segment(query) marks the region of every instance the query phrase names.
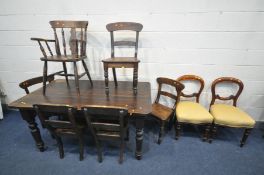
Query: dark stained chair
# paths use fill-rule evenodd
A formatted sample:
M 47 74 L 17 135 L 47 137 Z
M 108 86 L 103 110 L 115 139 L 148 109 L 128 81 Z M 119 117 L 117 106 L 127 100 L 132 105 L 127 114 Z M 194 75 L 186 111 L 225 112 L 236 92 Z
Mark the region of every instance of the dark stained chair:
M 39 76 L 39 77 L 32 78 L 24 81 L 19 84 L 20 88 L 24 89 L 27 95 L 28 94 L 30 93 L 28 88 L 34 85 L 41 83 L 43 83 L 43 76 Z M 50 82 L 54 80 L 54 74 L 50 74 L 52 75 L 48 75 L 46 81 Z
M 112 68 L 115 85 L 116 87 L 118 86 L 116 74 L 116 68 L 133 68 L 133 90 L 134 94 L 137 94 L 138 71 L 138 63 L 140 62 L 137 57 L 138 53 L 138 48 L 139 32 L 143 29 L 143 25 L 139 23 L 129 22 L 117 22 L 115 23 L 111 23 L 106 25 L 107 30 L 110 32 L 111 40 L 111 58 L 106 59 L 102 60 L 102 61 L 104 65 L 105 87 L 107 96 L 109 94 L 108 75 L 108 68 Z M 135 49 L 134 56 L 132 57 L 116 57 L 115 54 L 115 47 L 121 47 L 134 47 Z M 133 41 L 129 40 L 120 40 L 116 41 L 114 36 L 114 32 L 123 31 L 125 30 L 128 31 L 136 32 L 136 36 L 134 40 Z
M 215 136 L 217 128 L 217 126 L 221 126 L 237 128 L 245 128 L 244 133 L 242 138 L 240 142 L 240 147 L 243 147 L 250 132 L 255 125 L 255 122 L 253 118 L 243 111 L 238 108 L 237 105 L 237 101 L 244 87 L 244 86 L 241 80 L 231 77 L 220 77 L 213 81 L 211 88 L 212 94 L 212 100 L 210 104 L 210 112 L 214 118 L 214 122 L 212 132 L 213 136 Z M 237 85 L 238 87 L 238 91 L 233 95 L 229 95 L 231 96 L 224 97 L 216 93 L 216 89 L 219 84 L 221 84 L 221 83 Z M 216 99 L 217 100 L 233 100 L 233 105 L 223 104 L 215 104 Z M 211 136 L 210 143 L 212 142 L 212 138 Z M 231 86 L 227 86 L 226 88 L 227 88 Z
M 203 137 L 203 141 L 208 140 L 209 136 L 209 133 L 213 122 L 213 118 L 206 108 L 205 108 L 200 104 L 199 103 L 200 96 L 202 91 L 204 87 L 204 80 L 200 77 L 196 75 L 184 75 L 176 79 L 178 81 L 184 84 L 188 82 L 193 84 L 198 82 L 199 86 L 198 92 L 194 92 L 190 94 L 185 94 L 187 93 L 183 91 L 181 94 L 181 97 L 188 98 L 195 98 L 195 101 L 186 100 L 184 101 L 181 100 L 178 104 L 176 108 L 175 132 L 176 134 L 174 139 L 178 139 L 180 134 L 181 125 L 184 124 L 200 125 L 204 125 L 205 127 L 205 131 Z
M 61 137 L 64 136 L 68 136 L 73 137 L 78 139 L 79 143 L 79 160 L 83 160 L 84 145 L 83 132 L 85 126 L 76 122 L 76 108 L 66 105 L 67 106 L 61 105 L 56 105 L 40 104 L 36 104 L 34 105 L 33 105 L 36 111 L 43 126 L 43 127 L 48 129 L 52 137 L 56 139 L 58 145 L 60 158 L 64 158 L 64 154 L 63 145 Z M 59 120 L 52 117 L 50 117 L 55 115 L 59 116 L 63 115 L 63 120 Z
M 152 105 L 152 112 L 149 114 L 154 117 L 160 121 L 160 129 L 159 133 L 158 144 L 160 144 L 164 135 L 165 124 L 171 120 L 175 114 L 175 110 L 176 106 L 180 99 L 180 95 L 183 89 L 184 89 L 184 85 L 179 82 L 178 81 L 167 78 L 166 78 L 161 77 L 157 78 L 158 87 L 158 91 L 157 96 L 155 101 Z M 171 99 L 174 101 L 172 107 L 166 106 L 165 105 L 160 103 L 160 97 L 163 96 L 167 98 L 165 99 Z M 172 87 L 175 92 L 171 92 L 163 90 L 162 89 L 163 85 L 164 87 L 166 85 Z
M 80 95 L 79 84 L 79 79 L 86 74 L 87 74 L 89 80 L 92 87 L 93 83 L 89 72 L 84 60 L 87 58 L 86 53 L 87 35 L 87 31 L 88 21 L 50 21 L 50 24 L 53 29 L 55 38 L 54 40 L 51 40 L 39 38 L 31 38 L 31 40 L 37 41 L 39 45 L 44 57 L 40 58 L 44 63 L 43 74 L 43 96 L 46 92 L 46 83 L 48 68 L 48 62 L 61 62 L 63 66 L 63 71 L 56 72 L 55 75 L 65 76 L 68 86 L 68 77 L 74 75 L 77 94 Z M 74 70 L 74 74 L 69 74 L 67 70 L 66 63 L 73 63 Z M 78 73 L 77 62 L 82 62 L 85 72 L 79 75 Z M 52 53 L 52 47 L 48 44 L 52 42 L 55 46 L 56 54 Z M 66 31 L 68 31 L 69 35 L 66 35 Z M 61 38 L 61 43 L 60 41 Z
M 119 163 L 121 164 L 123 161 L 123 156 L 125 144 L 125 140 L 128 136 L 128 113 L 127 109 L 120 108 L 116 107 L 92 107 L 86 106 L 88 107 L 83 107 L 83 109 L 85 116 L 86 121 L 90 129 L 95 141 L 98 152 L 98 161 L 102 163 L 102 154 L 101 141 L 104 140 L 110 140 L 119 141 L 120 143 L 120 150 Z

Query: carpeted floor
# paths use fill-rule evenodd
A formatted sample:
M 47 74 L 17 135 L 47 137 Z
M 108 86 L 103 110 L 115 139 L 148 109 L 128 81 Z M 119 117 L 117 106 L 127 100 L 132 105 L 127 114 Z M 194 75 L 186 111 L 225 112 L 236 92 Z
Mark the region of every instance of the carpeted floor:
M 118 164 L 118 157 L 119 149 L 118 144 L 112 143 L 108 143 L 104 144 L 104 158 L 102 163 L 97 163 L 97 156 L 95 147 L 90 135 L 86 137 L 85 157 L 83 161 L 79 161 L 78 156 L 78 148 L 77 141 L 73 139 L 63 139 L 65 150 L 65 159 L 59 159 L 58 152 L 55 142 L 46 130 L 41 129 L 42 137 L 47 147 L 46 151 L 42 153 L 37 150 L 26 124 L 21 118 L 17 111 L 11 111 L 4 115 L 4 120 L 0 121 L 0 175 L 54 175 L 80 175 L 86 174 L 95 175 L 99 174 L 116 175 L 134 174 L 141 175 L 171 174 L 184 175 L 206 175 L 264 175 L 264 138 L 262 137 L 263 131 L 259 129 L 254 129 L 247 141 L 246 145 L 242 148 L 239 147 L 239 141 L 242 135 L 242 130 L 234 129 L 220 128 L 216 139 L 211 144 L 201 141 L 199 132 L 201 128 L 195 128 L 191 126 L 184 126 L 182 135 L 178 141 L 174 140 L 174 131 L 173 129 L 167 133 L 161 145 L 156 144 L 158 126 L 151 122 L 147 122 L 144 135 L 143 159 L 139 161 L 134 158 L 135 144 L 135 128 L 131 125 L 130 139 L 126 147 L 124 164 Z

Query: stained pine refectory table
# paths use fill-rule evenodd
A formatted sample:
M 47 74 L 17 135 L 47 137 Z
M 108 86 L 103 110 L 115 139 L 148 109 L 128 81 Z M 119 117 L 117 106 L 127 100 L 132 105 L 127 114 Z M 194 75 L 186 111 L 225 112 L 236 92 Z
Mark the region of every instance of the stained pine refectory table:
M 140 160 L 142 155 L 143 132 L 144 122 L 145 116 L 151 112 L 151 90 L 149 82 L 138 82 L 138 91 L 137 95 L 133 95 L 132 82 L 123 81 L 119 82 L 118 87 L 115 87 L 114 82 L 109 82 L 109 95 L 107 96 L 105 92 L 105 82 L 100 80 L 96 81 L 95 80 L 92 88 L 88 80 L 80 80 L 80 96 L 77 94 L 74 81 L 70 80 L 68 86 L 65 80 L 60 79 L 51 82 L 47 85 L 46 89 L 46 93 L 45 97 L 42 93 L 42 87 L 25 96 L 9 104 L 9 107 L 19 109 L 20 112 L 23 119 L 27 122 L 31 132 L 32 136 L 35 141 L 36 145 L 40 151 L 44 151 L 44 143 L 41 137 L 39 129 L 35 120 L 36 114 L 33 108 L 32 104 L 62 104 L 71 105 L 77 107 L 79 111 L 83 105 L 111 106 L 122 107 L 127 108 L 130 114 L 130 118 L 135 120 L 136 126 L 136 144 L 135 157 Z

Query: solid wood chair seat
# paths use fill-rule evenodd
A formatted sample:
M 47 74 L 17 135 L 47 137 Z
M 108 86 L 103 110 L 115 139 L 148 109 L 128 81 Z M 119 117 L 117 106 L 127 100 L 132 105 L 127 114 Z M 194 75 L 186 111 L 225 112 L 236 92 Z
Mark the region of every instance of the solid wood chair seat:
M 152 103 L 152 110 L 151 114 L 160 119 L 165 121 L 169 119 L 173 111 L 172 109 L 168 107 L 161 104 L 154 103 L 153 105 Z
M 87 56 L 83 56 L 75 55 L 77 56 L 71 55 L 65 55 L 67 56 L 59 55 L 61 56 L 57 55 L 53 55 L 55 56 L 41 57 L 40 60 L 43 61 L 47 61 L 62 62 L 75 62 L 83 60 L 87 58 Z
M 102 62 L 107 63 L 138 63 L 141 61 L 134 57 L 112 57 L 110 58 L 109 58 L 102 60 Z

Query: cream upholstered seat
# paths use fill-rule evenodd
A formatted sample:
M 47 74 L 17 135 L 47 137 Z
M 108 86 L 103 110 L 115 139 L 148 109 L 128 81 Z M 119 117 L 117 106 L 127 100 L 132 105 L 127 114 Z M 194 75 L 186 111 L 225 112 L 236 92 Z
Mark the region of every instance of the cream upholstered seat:
M 251 130 L 254 127 L 255 123 L 254 119 L 244 112 L 237 107 L 236 106 L 238 98 L 243 90 L 244 86 L 241 80 L 231 77 L 220 77 L 213 81 L 211 88 L 212 94 L 212 99 L 210 105 L 210 112 L 214 118 L 214 121 L 212 129 L 212 135 L 216 135 L 217 126 L 224 126 L 238 128 L 245 128 L 244 133 L 242 138 L 240 142 L 240 148 L 244 145 Z M 216 86 L 222 83 L 226 83 L 239 86 L 238 87 L 238 89 L 236 93 L 226 97 L 224 97 L 216 93 Z M 216 99 L 217 100 L 233 100 L 233 106 L 225 104 L 215 104 Z M 209 141 L 211 144 L 213 136 L 211 136 Z M 225 87 L 229 87 L 231 86 L 227 86 Z
M 248 114 L 236 107 L 230 105 L 222 104 L 215 104 L 211 106 L 210 111 L 211 113 L 214 117 L 214 123 L 218 125 L 222 125 L 231 127 L 246 128 L 253 128 L 255 124 L 255 122 L 252 118 L 252 117 L 248 115 Z
M 207 140 L 209 137 L 209 132 L 212 125 L 213 119 L 212 115 L 201 105 L 200 106 L 199 101 L 200 95 L 204 87 L 204 81 L 201 77 L 194 75 L 184 75 L 176 79 L 182 83 L 183 83 L 187 81 L 192 83 L 193 84 L 198 82 L 200 86 L 198 92 L 195 92 L 191 94 L 185 94 L 183 91 L 181 94 L 182 97 L 188 98 L 192 98 L 192 97 L 196 98 L 196 102 L 190 101 L 180 101 L 177 106 L 176 109 L 176 115 L 175 130 L 176 136 L 175 134 L 175 139 L 179 138 L 181 126 L 182 124 L 186 124 L 205 125 L 205 131 L 203 137 L 203 141 Z
M 198 103 L 190 101 L 182 101 L 184 102 L 179 102 L 176 109 L 176 114 L 178 122 L 188 123 L 197 124 L 211 123 L 213 122 L 213 118 L 211 114 L 201 105 Z

